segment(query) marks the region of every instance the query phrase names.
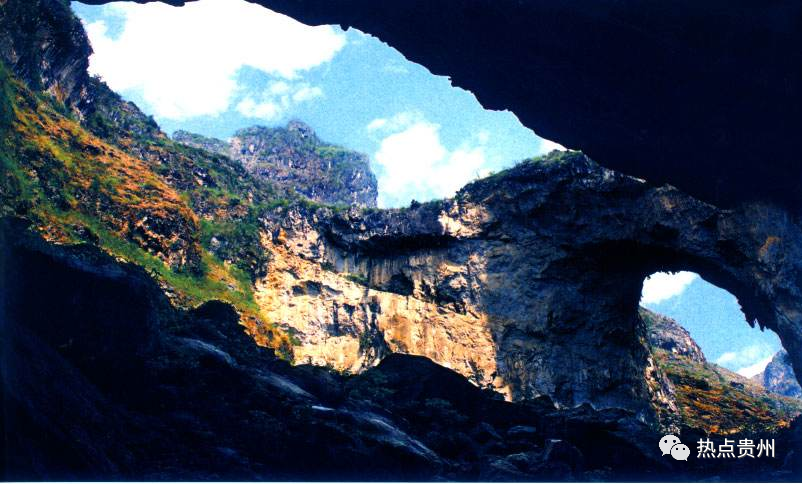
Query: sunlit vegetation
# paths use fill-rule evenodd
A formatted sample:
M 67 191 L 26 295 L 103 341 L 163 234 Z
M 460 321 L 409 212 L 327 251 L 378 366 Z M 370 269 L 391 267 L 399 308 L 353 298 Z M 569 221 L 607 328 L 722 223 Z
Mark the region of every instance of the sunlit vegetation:
M 547 154 L 525 159 L 520 161 L 511 167 L 497 172 L 492 172 L 482 177 L 467 184 L 454 195 L 457 200 L 464 200 L 469 197 L 471 192 L 475 192 L 477 187 L 488 186 L 492 186 L 503 179 L 514 180 L 517 173 L 525 172 L 529 168 L 533 166 L 556 167 L 568 164 L 574 163 L 579 159 L 584 159 L 585 155 L 581 152 L 572 150 L 560 151 L 555 150 Z
M 350 281 L 360 285 L 367 286 L 369 285 L 369 280 L 365 275 L 353 273 L 349 273 L 344 276 Z
M 683 422 L 690 427 L 702 429 L 712 434 L 725 435 L 744 432 L 748 433 L 771 432 L 788 426 L 795 416 L 802 414 L 802 400 L 768 393 L 761 387 L 734 373 L 710 363 L 701 363 L 658 349 L 654 354 L 658 365 L 665 373 L 674 385 L 677 401 Z
M 3 167 L 0 182 L 0 214 L 27 218 L 43 236 L 53 242 L 64 244 L 91 243 L 124 261 L 143 267 L 162 286 L 175 305 L 192 308 L 212 299 L 231 303 L 241 315 L 241 321 L 259 344 L 270 346 L 287 358 L 292 358 L 292 339 L 262 315 L 254 297 L 252 284 L 268 257 L 259 244 L 259 214 L 279 205 L 270 202 L 275 193 L 266 185 L 240 183 L 247 174 L 233 166 L 220 166 L 219 160 L 193 159 L 191 150 L 185 147 L 176 148 L 170 140 L 160 136 L 147 138 L 151 125 L 144 121 L 136 138 L 113 137 L 111 132 L 119 126 L 96 111 L 91 120 L 91 127 L 115 139 L 114 145 L 86 129 L 60 101 L 47 95 L 32 92 L 0 66 L 0 161 Z M 131 105 L 115 108 L 116 116 L 123 116 L 129 108 L 134 118 L 143 116 Z M 216 252 L 212 240 L 225 240 Z

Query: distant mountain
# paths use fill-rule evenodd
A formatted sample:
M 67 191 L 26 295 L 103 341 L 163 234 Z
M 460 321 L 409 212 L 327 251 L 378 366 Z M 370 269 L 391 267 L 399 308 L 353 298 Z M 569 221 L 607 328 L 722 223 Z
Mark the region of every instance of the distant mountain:
M 184 131 L 176 131 L 172 137 L 176 142 L 227 156 L 241 163 L 250 172 L 292 190 L 318 203 L 341 205 L 354 205 L 362 207 L 375 207 L 378 193 L 376 177 L 372 172 L 366 155 L 322 142 L 308 125 L 299 121 L 291 121 L 286 128 L 270 128 L 257 126 L 240 130 L 227 142 Z
M 792 420 L 802 412 L 802 402 L 781 391 L 781 386 L 772 387 L 763 385 L 707 361 L 699 347 L 687 331 L 674 320 L 641 307 L 640 315 L 646 325 L 649 343 L 657 367 L 656 378 L 662 391 L 661 408 L 655 408 L 664 424 L 700 429 L 712 434 L 726 435 L 745 431 L 752 432 L 775 431 L 788 426 Z M 774 374 L 780 380 L 788 374 L 778 371 Z M 785 359 L 786 369 L 791 368 Z
M 183 130 L 178 130 L 173 133 L 172 137 L 174 141 L 185 145 L 226 156 L 230 156 L 230 146 L 228 142 L 218 139 L 204 136 L 199 134 L 193 133 Z
M 649 343 L 652 348 L 659 348 L 673 355 L 686 357 L 693 361 L 700 363 L 706 363 L 706 360 L 701 349 L 692 338 L 689 332 L 679 325 L 675 320 L 641 307 L 641 316 L 647 323 Z
M 784 350 L 780 350 L 773 358 L 764 371 L 753 377 L 753 381 L 761 385 L 768 391 L 784 396 L 796 398 L 802 398 L 802 390 L 791 365 L 788 353 Z

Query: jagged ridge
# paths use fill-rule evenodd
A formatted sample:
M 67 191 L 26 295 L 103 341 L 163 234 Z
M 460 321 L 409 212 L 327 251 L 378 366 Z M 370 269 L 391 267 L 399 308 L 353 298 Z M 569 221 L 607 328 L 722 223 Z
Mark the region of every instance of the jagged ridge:
M 788 354 L 784 349 L 776 353 L 763 372 L 753 377 L 753 381 L 763 386 L 768 391 L 782 395 L 795 398 L 802 398 L 802 389 L 797 379 Z
M 257 126 L 237 131 L 228 143 L 216 139 L 181 131 L 174 132 L 173 139 L 181 143 L 225 155 L 242 163 L 249 172 L 301 194 L 313 201 L 333 205 L 355 205 L 361 207 L 376 207 L 377 192 L 377 181 L 369 166 L 369 160 L 365 155 L 321 142 L 309 126 L 299 121 L 291 121 L 286 128 L 270 128 Z
M 290 340 L 320 363 L 360 371 L 375 363 L 385 350 L 423 354 L 518 400 L 548 393 L 565 406 L 585 402 L 645 411 L 650 395 L 642 380 L 649 356 L 644 329 L 635 311 L 643 276 L 662 268 L 695 268 L 737 293 L 749 318 L 775 328 L 791 349 L 799 346 L 799 232 L 798 226 L 772 207 L 748 205 L 725 213 L 668 187 L 655 187 L 600 167 L 580 153 L 556 154 L 533 160 L 464 188 L 455 198 L 391 211 L 338 210 L 313 204 L 251 176 L 238 164 L 209 152 L 180 146 L 162 135 L 147 118 L 104 87 L 77 76 L 78 99 L 40 97 L 41 105 L 22 105 L 28 115 L 47 126 L 73 122 L 129 156 L 197 215 L 198 224 L 186 223 L 188 240 L 199 240 L 201 258 L 170 258 L 171 253 L 132 232 L 113 233 L 108 239 L 89 223 L 76 224 L 54 216 L 38 226 L 92 241 L 111 252 L 154 270 L 169 295 L 185 297 L 215 276 L 215 291 L 203 291 L 191 300 L 232 299 L 240 311 L 254 309 L 263 320 L 249 326 L 258 341 L 270 340 L 273 322 L 293 335 L 278 338 L 286 352 Z M 30 167 L 14 171 L 17 181 L 49 179 Z M 67 167 L 71 148 L 62 138 L 61 152 L 50 150 Z M 31 212 L 12 195 L 9 212 L 29 216 Z M 41 188 L 44 201 L 58 200 L 62 190 Z M 202 264 L 206 252 L 219 258 L 210 272 Z M 103 229 L 115 228 L 114 213 L 98 221 Z M 107 194 L 125 193 L 126 184 L 113 184 Z M 70 205 L 70 213 L 87 214 L 88 207 Z M 232 266 L 240 265 L 247 277 L 236 277 Z M 50 8 L 66 8 L 60 2 L 43 2 Z M 190 272 L 189 280 L 182 277 L 184 265 Z M 67 170 L 67 179 L 83 172 Z M 291 308 L 294 319 L 279 310 Z M 15 156 L 11 163 L 31 162 Z M 161 258 L 157 264 L 142 254 Z M 257 294 L 246 294 L 253 283 Z
M 145 271 L 133 264 L 120 263 L 92 246 L 64 247 L 44 242 L 17 220 L 0 220 L 0 261 L 6 298 L 0 299 L 3 330 L 4 479 L 11 480 L 387 480 L 568 480 L 697 479 L 703 477 L 783 479 L 782 464 L 792 446 L 789 434 L 776 435 L 778 458 L 748 462 L 677 462 L 661 459 L 656 444 L 659 435 L 631 412 L 616 409 L 594 410 L 589 404 L 558 411 L 547 397 L 517 404 L 505 402 L 467 382 L 461 375 L 421 357 L 394 355 L 360 376 L 345 376 L 317 367 L 293 367 L 252 343 L 240 330 L 233 307 L 213 301 L 191 311 L 176 310 Z M 48 304 L 42 304 L 41 294 L 50 293 Z

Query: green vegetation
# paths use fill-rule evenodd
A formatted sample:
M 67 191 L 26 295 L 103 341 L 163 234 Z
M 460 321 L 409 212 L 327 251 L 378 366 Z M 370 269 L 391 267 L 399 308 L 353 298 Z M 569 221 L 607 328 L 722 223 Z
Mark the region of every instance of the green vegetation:
M 574 163 L 578 157 L 585 157 L 580 151 L 553 151 L 547 154 L 522 160 L 511 167 L 497 172 L 492 172 L 486 176 L 473 181 L 469 183 L 459 190 L 455 196 L 459 200 L 465 199 L 472 187 L 480 186 L 493 183 L 494 184 L 505 178 L 512 176 L 534 165 L 545 166 L 560 166 Z
M 90 78 L 87 85 L 88 94 L 94 101 L 91 109 L 86 115 L 82 125 L 89 131 L 100 138 L 118 145 L 123 145 L 122 140 L 144 142 L 161 136 L 159 128 L 152 116 L 148 116 L 143 113 L 133 104 L 124 100 L 116 93 L 112 91 L 99 79 Z
M 215 219 L 201 219 L 200 224 L 201 233 L 200 238 L 202 246 L 225 261 L 229 261 L 245 274 L 250 284 L 260 277 L 265 276 L 265 268 L 269 260 L 269 254 L 261 247 L 261 226 L 259 218 L 264 208 L 259 206 L 252 206 L 247 209 L 247 214 L 239 218 Z
M 357 284 L 365 286 L 369 286 L 369 279 L 365 276 L 361 274 L 348 273 L 345 276 L 348 280 Z
M 326 144 L 320 141 L 310 127 L 296 121 L 291 121 L 286 128 L 270 128 L 257 126 L 240 130 L 234 135 L 244 146 L 254 146 L 255 150 L 247 155 L 242 162 L 261 177 L 268 177 L 278 180 L 292 192 L 292 186 L 307 197 L 325 200 L 331 202 L 350 205 L 355 190 L 369 190 L 376 185 L 375 175 L 370 171 L 367 157 L 339 146 Z M 191 145 L 194 138 L 190 135 L 181 135 Z M 288 160 L 292 161 L 292 168 L 288 168 Z
M 213 255 L 207 252 L 202 255 L 203 272 L 200 276 L 184 271 L 172 270 L 162 261 L 135 244 L 123 239 L 107 230 L 94 219 L 75 212 L 58 212 L 57 217 L 66 226 L 86 228 L 97 237 L 97 244 L 108 252 L 126 261 L 142 267 L 156 279 L 179 293 L 187 306 L 195 306 L 210 300 L 219 300 L 228 302 L 239 309 L 256 313 L 260 310 L 254 301 L 250 279 L 244 271 L 228 266 Z M 70 234 L 77 239 L 79 235 L 73 230 Z
M 702 429 L 712 434 L 725 435 L 741 432 L 751 433 L 770 432 L 789 426 L 791 420 L 802 413 L 802 400 L 790 398 L 768 393 L 760 387 L 737 375 L 715 365 L 707 363 L 700 363 L 659 349 L 654 351 L 655 359 L 659 367 L 668 377 L 675 387 L 676 397 L 682 420 L 688 426 Z
M 0 134 L 5 134 L 10 127 L 13 120 L 14 111 L 12 102 L 13 92 L 11 82 L 12 82 L 10 74 L 4 64 L 0 61 Z
M 258 343 L 275 348 L 284 357 L 292 359 L 292 345 L 298 342 L 261 316 L 253 294 L 253 280 L 264 270 L 269 256 L 260 246 L 260 215 L 267 210 L 290 203 L 274 199 L 276 193 L 268 183 L 253 180 L 238 164 L 219 156 L 179 145 L 161 135 L 156 125 L 133 106 L 106 92 L 105 85 L 94 86 L 101 93 L 99 100 L 112 106 L 101 106 L 88 116 L 89 131 L 75 120 L 60 101 L 45 94 L 33 93 L 0 65 L 0 120 L 2 177 L 0 181 L 0 214 L 29 218 L 33 227 L 51 242 L 63 244 L 91 243 L 122 260 L 141 266 L 164 287 L 174 304 L 190 308 L 211 300 L 227 301 L 239 311 L 241 320 Z M 111 141 L 98 137 L 95 133 L 107 135 Z M 215 237 L 226 243 L 211 244 Z

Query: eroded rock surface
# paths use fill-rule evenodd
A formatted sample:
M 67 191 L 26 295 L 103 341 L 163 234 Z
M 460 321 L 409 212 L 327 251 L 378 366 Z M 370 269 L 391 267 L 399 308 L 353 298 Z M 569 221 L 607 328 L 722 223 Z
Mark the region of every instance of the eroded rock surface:
M 173 137 L 178 142 L 215 153 L 224 155 L 240 162 L 250 172 L 279 185 L 296 191 L 313 201 L 330 204 L 365 207 L 375 207 L 378 194 L 377 181 L 370 168 L 367 156 L 341 147 L 322 143 L 310 126 L 298 121 L 292 121 L 284 128 L 251 127 L 237 131 L 228 143 L 219 140 L 181 131 L 176 132 Z
M 656 313 L 645 308 L 641 307 L 640 310 L 641 317 L 645 320 L 647 327 L 649 342 L 652 348 L 658 348 L 677 356 L 682 356 L 699 363 L 705 363 L 706 359 L 701 349 L 691 337 L 689 332 L 682 327 L 678 322 L 666 316 Z
M 754 377 L 754 380 L 760 384 L 768 391 L 789 397 L 802 398 L 802 390 L 794 372 L 788 353 L 781 349 L 773 358 L 764 371 Z
M 461 0 L 424 1 L 388 0 L 377 10 L 372 0 L 250 0 L 310 25 L 331 24 L 353 27 L 380 38 L 412 60 L 475 94 L 486 109 L 510 110 L 539 135 L 584 152 L 603 165 L 659 184 L 669 183 L 698 198 L 721 206 L 734 207 L 745 201 L 774 201 L 798 213 L 802 208 L 802 167 L 797 161 L 797 127 L 802 124 L 802 33 L 800 4 L 793 0 L 732 5 L 729 0 L 679 0 L 666 5 L 605 0 L 552 1 L 480 0 L 467 5 Z M 112 0 L 86 0 L 90 3 L 107 3 Z
M 747 479 L 779 481 L 798 480 L 798 431 L 777 434 L 777 459 L 675 462 L 661 458 L 656 443 L 661 435 L 630 411 L 618 409 L 595 410 L 588 404 L 560 411 L 546 396 L 523 403 L 506 403 L 494 393 L 479 389 L 457 373 L 422 357 L 394 354 L 360 375 L 347 376 L 309 365 L 292 366 L 254 344 L 237 323 L 237 315 L 231 306 L 215 301 L 190 311 L 175 310 L 145 270 L 120 262 L 91 246 L 67 247 L 46 243 L 26 229 L 25 223 L 0 219 L 0 280 L 6 297 L 0 299 L 0 316 L 4 427 L 2 476 L 6 480 L 435 480 L 652 480 Z M 690 441 L 698 435 L 687 433 L 682 436 Z
M 785 428 L 802 412 L 802 402 L 773 392 L 754 379 L 749 379 L 706 360 L 701 350 L 687 332 L 674 320 L 641 307 L 640 314 L 648 330 L 651 355 L 648 363 L 653 364 L 647 376 L 647 383 L 652 391 L 654 407 L 661 426 L 671 433 L 682 434 L 691 429 L 715 435 L 729 435 L 741 432 L 757 432 L 772 433 Z
M 371 212 L 284 211 L 267 223 L 266 245 L 277 255 L 268 277 L 259 282 L 262 304 L 278 313 L 281 324 L 298 331 L 300 357 L 354 371 L 371 362 L 386 349 L 424 355 L 517 399 L 547 394 L 563 405 L 591 402 L 597 405 L 642 409 L 650 397 L 643 375 L 648 365 L 647 335 L 636 310 L 644 277 L 658 270 L 692 270 L 736 294 L 748 318 L 777 331 L 788 348 L 800 348 L 800 289 L 800 229 L 779 209 L 757 204 L 726 212 L 694 199 L 669 186 L 657 187 L 600 167 L 577 152 L 526 162 L 506 172 L 468 185 L 453 199 L 428 203 L 406 209 Z
M 802 240 L 798 220 L 776 205 L 753 203 L 722 211 L 669 186 L 660 187 L 598 166 L 580 153 L 552 154 L 467 186 L 454 198 L 396 210 L 338 210 L 288 201 L 228 158 L 202 150 L 176 146 L 143 114 L 75 66 L 85 66 L 88 43 L 74 22 L 58 27 L 63 18 L 71 19 L 63 1 L 5 2 L 0 19 L 4 31 L 2 55 L 12 71 L 34 87 L 55 94 L 76 119 L 50 108 L 47 116 L 70 125 L 77 141 L 87 137 L 84 128 L 135 159 L 138 173 L 151 175 L 188 212 L 187 237 L 195 254 L 217 263 L 213 291 L 200 296 L 229 297 L 243 309 L 268 315 L 249 326 L 255 336 L 273 322 L 292 334 L 297 343 L 286 356 L 351 371 L 364 371 L 391 351 L 421 354 L 517 401 L 548 394 L 561 406 L 589 402 L 597 406 L 624 407 L 647 415 L 654 390 L 643 377 L 651 368 L 647 333 L 636 311 L 644 276 L 660 270 L 691 270 L 738 296 L 749 321 L 756 321 L 778 332 L 798 374 L 802 371 Z M 31 51 L 33 42 L 15 23 L 28 15 L 48 24 L 38 29 L 49 47 L 58 44 L 67 63 L 59 68 L 52 60 L 54 50 L 46 48 L 44 62 L 18 54 Z M 24 160 L 40 170 L 17 170 L 21 179 L 45 180 L 41 202 L 62 199 L 66 193 L 39 165 L 45 157 L 37 155 Z M 110 214 L 93 203 L 61 208 L 108 220 Z M 65 138 L 58 155 L 87 146 Z M 164 261 L 173 261 L 172 244 L 160 243 Z M 248 273 L 237 278 L 226 271 L 239 262 Z M 130 237 L 145 254 L 153 254 L 154 246 Z M 652 166 L 665 167 L 660 158 L 638 154 Z M 96 166 L 92 163 L 59 163 L 59 168 Z M 183 345 L 199 351 L 207 347 L 185 341 Z M 126 172 L 124 190 L 137 178 Z M 176 231 L 165 224 L 156 235 Z M 255 302 L 248 299 L 252 283 L 256 291 Z M 68 84 L 71 95 L 57 95 Z M 226 290 L 242 285 L 236 295 Z M 89 229 L 75 222 L 81 234 Z

